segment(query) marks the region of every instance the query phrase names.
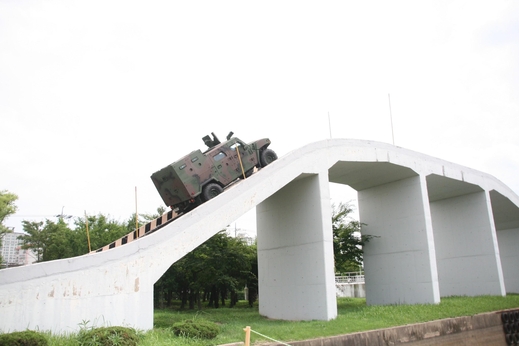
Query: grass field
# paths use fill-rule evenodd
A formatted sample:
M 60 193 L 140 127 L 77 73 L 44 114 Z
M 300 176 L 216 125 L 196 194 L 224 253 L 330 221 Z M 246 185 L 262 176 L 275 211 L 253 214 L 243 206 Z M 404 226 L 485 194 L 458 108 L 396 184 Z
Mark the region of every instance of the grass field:
M 250 308 L 245 302 L 241 302 L 234 308 L 222 307 L 215 309 L 206 308 L 201 311 L 178 311 L 175 305 L 172 309 L 162 310 L 155 310 L 154 319 L 154 329 L 142 334 L 142 341 L 139 345 L 150 346 L 174 345 L 183 346 L 195 346 L 217 345 L 235 342 L 244 341 L 244 328 L 249 325 L 253 330 L 271 338 L 287 343 L 291 341 L 330 336 L 435 320 L 452 317 L 474 315 L 480 313 L 508 309 L 519 308 L 519 295 L 509 294 L 508 296 L 454 297 L 443 298 L 439 305 L 430 305 L 367 306 L 365 300 L 360 298 L 338 298 L 338 317 L 331 321 L 288 321 L 270 320 L 259 315 L 257 306 Z M 188 319 L 203 319 L 215 322 L 220 326 L 220 333 L 216 339 L 210 340 L 195 340 L 174 336 L 170 328 L 173 323 Z M 49 336 L 52 345 L 64 346 L 75 345 L 72 341 L 73 336 L 65 337 Z M 269 342 L 269 340 L 253 333 L 250 340 L 256 344 Z
M 215 345 L 245 340 L 243 328 L 249 326 L 254 330 L 271 338 L 285 342 L 319 337 L 330 336 L 434 320 L 452 317 L 473 315 L 479 313 L 519 307 L 519 295 L 509 295 L 505 297 L 488 296 L 476 297 L 455 297 L 443 298 L 440 305 L 367 306 L 364 298 L 338 298 L 338 315 L 337 319 L 325 322 L 321 321 L 306 321 L 294 322 L 270 320 L 260 316 L 257 307 L 249 308 L 245 303 L 234 308 L 207 309 L 200 312 L 182 312 L 171 310 L 155 310 L 155 332 L 162 332 L 174 322 L 189 319 L 203 318 L 218 323 L 221 328 L 221 332 L 217 339 L 206 342 L 199 340 L 195 343 L 180 343 L 187 340 L 179 340 L 178 345 Z M 252 333 L 251 341 L 259 342 L 269 340 Z

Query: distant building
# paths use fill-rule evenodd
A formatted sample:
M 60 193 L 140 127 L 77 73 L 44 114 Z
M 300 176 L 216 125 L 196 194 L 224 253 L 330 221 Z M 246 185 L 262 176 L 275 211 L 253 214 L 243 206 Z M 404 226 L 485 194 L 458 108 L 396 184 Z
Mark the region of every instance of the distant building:
M 24 265 L 34 263 L 37 259 L 35 255 L 32 250 L 28 250 L 22 249 L 23 242 L 17 238 L 24 233 L 17 233 L 13 232 L 11 233 L 6 233 L 2 238 L 2 245 L 0 249 L 1 254 L 2 258 L 2 262 L 1 267 L 3 268 Z

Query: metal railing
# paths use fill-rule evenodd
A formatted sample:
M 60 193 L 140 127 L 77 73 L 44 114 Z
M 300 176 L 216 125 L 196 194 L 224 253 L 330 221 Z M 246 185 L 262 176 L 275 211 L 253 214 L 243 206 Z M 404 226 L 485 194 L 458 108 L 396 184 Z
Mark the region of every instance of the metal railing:
M 365 279 L 364 274 L 363 272 L 350 272 L 346 273 L 337 273 L 335 277 L 335 282 L 338 283 L 344 283 L 348 284 L 359 283 L 365 283 Z

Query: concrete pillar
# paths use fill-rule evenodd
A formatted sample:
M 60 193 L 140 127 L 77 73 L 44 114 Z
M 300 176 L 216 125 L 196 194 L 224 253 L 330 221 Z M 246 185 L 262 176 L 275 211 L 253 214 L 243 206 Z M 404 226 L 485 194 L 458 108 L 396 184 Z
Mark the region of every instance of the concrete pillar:
M 464 295 L 472 296 L 481 295 L 505 295 L 505 291 L 496 233 L 491 209 L 488 192 L 482 191 L 442 200 L 431 203 L 431 211 L 435 238 L 441 296 Z
M 519 227 L 514 229 L 510 229 L 497 231 L 497 235 L 504 280 L 507 293 L 519 293 L 519 248 L 517 244 L 519 244 Z
M 289 320 L 329 320 L 337 317 L 334 272 L 334 264 L 329 187 L 327 171 L 319 174 L 303 175 L 291 182 L 257 206 L 258 261 L 259 269 L 259 313 L 270 318 Z
M 440 299 L 432 227 L 425 178 L 421 176 L 416 176 L 359 191 L 359 213 L 361 222 L 367 224 L 363 229 L 363 234 L 375 236 L 364 248 L 364 257 L 367 304 L 371 305 L 400 304 L 439 303 Z

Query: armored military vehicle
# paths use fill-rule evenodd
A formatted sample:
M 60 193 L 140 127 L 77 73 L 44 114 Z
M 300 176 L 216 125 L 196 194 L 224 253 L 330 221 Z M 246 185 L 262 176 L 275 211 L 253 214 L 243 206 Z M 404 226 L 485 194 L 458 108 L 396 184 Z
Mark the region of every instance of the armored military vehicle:
M 194 151 L 175 162 L 152 174 L 151 178 L 165 204 L 178 212 L 185 212 L 218 195 L 228 186 L 239 179 L 243 179 L 251 175 L 255 168 L 259 169 L 271 163 L 277 159 L 276 153 L 267 147 L 271 144 L 269 139 L 265 138 L 246 144 L 230 132 L 222 144 L 213 132 L 212 138 L 208 135 L 201 138 L 208 148 L 204 153 L 200 150 Z

